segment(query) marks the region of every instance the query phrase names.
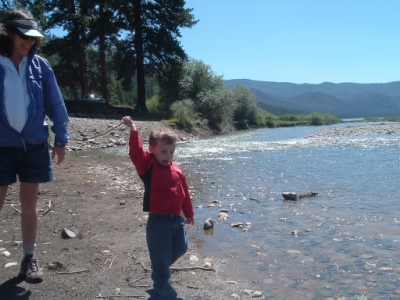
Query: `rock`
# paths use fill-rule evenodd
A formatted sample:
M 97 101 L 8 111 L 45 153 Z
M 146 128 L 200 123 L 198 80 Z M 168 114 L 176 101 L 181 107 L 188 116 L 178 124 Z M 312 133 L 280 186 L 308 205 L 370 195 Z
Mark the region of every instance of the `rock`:
M 1 254 L 2 256 L 9 257 L 10 256 L 10 252 L 8 251 L 2 251 Z
M 62 237 L 65 239 L 75 238 L 76 236 L 76 234 L 70 230 L 65 228 L 62 231 Z
M 290 254 L 300 254 L 301 252 L 297 250 L 287 250 L 286 252 Z
M 250 297 L 255 298 L 257 298 L 263 296 L 263 292 L 261 291 L 254 291 L 250 296 Z
M 303 233 L 299 230 L 292 230 L 291 234 L 294 236 L 298 236 L 299 235 Z
M 224 220 L 228 219 L 229 217 L 230 216 L 226 213 L 223 212 L 219 213 L 218 218 Z
M 13 266 L 17 266 L 19 264 L 16 262 L 10 262 L 5 264 L 5 268 L 8 268 Z
M 214 221 L 210 218 L 209 218 L 205 220 L 203 228 L 204 230 L 208 230 L 213 228 L 214 226 Z
M 192 262 L 196 262 L 200 260 L 199 259 L 196 255 L 191 255 L 190 258 L 191 263 Z
M 297 200 L 297 194 L 293 192 L 282 192 L 282 195 L 285 200 L 289 200 L 293 201 Z
M 233 227 L 243 227 L 243 223 L 241 222 L 234 222 L 236 223 L 231 223 L 230 226 Z
M 286 222 L 286 218 L 279 218 L 279 221 L 282 222 Z

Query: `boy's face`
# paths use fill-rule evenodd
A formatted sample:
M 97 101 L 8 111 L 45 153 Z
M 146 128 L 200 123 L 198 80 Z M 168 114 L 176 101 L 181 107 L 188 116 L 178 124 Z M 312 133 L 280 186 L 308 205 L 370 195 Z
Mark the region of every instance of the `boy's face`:
M 153 154 L 159 164 L 166 166 L 170 164 L 172 162 L 176 144 L 168 144 L 164 143 L 161 141 L 157 141 L 157 143 L 154 147 L 150 145 L 149 149 L 151 154 Z

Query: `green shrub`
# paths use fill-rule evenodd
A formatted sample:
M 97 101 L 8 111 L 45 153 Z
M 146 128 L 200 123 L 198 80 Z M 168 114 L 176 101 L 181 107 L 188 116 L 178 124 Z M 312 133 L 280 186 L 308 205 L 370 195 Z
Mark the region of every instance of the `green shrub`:
M 173 117 L 179 127 L 184 130 L 188 132 L 193 131 L 197 123 L 201 123 L 198 113 L 195 110 L 194 102 L 189 99 L 184 99 L 186 100 L 177 101 L 172 104 L 170 108 L 172 112 Z

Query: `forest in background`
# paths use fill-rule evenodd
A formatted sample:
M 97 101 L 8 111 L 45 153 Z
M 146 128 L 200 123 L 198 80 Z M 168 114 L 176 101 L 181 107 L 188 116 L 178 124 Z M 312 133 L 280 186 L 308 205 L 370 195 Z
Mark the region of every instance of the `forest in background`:
M 134 0 L 130 1 L 102 0 L 23 0 L 15 1 L 1 0 L 1 10 L 12 8 L 26 8 L 37 20 L 46 37 L 38 53 L 50 61 L 65 99 L 77 101 L 84 94 L 92 93 L 100 95 L 106 99 L 108 105 L 115 107 L 133 107 L 136 115 L 144 116 L 148 115 L 171 119 L 185 130 L 192 131 L 197 127 L 206 125 L 220 131 L 229 124 L 241 129 L 264 126 L 271 127 L 293 125 L 318 125 L 342 122 L 335 115 L 321 113 L 308 113 L 297 115 L 285 114 L 277 116 L 259 106 L 252 91 L 242 84 L 228 89 L 222 77 L 215 74 L 210 67 L 201 61 L 190 59 L 181 46 L 179 40 L 181 28 L 190 28 L 198 23 L 190 8 L 185 8 L 185 0 Z M 47 33 L 56 28 L 62 29 L 66 35 L 59 37 Z

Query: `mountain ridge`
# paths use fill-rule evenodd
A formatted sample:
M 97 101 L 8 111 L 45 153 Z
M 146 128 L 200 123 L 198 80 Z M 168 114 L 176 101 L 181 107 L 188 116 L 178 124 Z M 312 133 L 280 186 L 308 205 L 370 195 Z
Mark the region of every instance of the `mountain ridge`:
M 227 88 L 235 88 L 238 84 L 248 87 L 253 93 L 257 102 L 269 106 L 279 108 L 280 111 L 292 110 L 297 111 L 302 111 L 306 113 L 314 111 L 327 113 L 331 113 L 343 118 L 362 117 L 383 117 L 391 115 L 400 115 L 400 81 L 396 81 L 385 83 L 370 83 L 366 84 L 349 82 L 339 83 L 324 82 L 319 84 L 300 84 L 285 82 L 279 82 L 261 81 L 246 79 L 234 79 L 225 81 Z

